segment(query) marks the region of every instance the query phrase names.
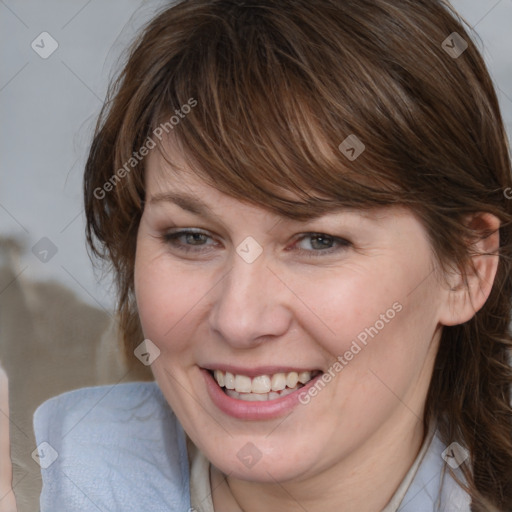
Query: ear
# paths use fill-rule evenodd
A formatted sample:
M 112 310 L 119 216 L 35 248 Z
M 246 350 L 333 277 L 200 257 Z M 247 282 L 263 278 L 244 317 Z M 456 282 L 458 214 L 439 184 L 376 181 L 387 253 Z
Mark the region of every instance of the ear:
M 468 265 L 465 283 L 460 272 L 455 273 L 448 277 L 449 284 L 439 320 L 441 324 L 446 326 L 462 324 L 471 319 L 484 305 L 491 291 L 497 271 L 499 259 L 499 234 L 500 220 L 495 216 L 489 213 L 476 213 L 467 217 L 465 224 L 474 234 L 474 239 L 468 241 L 472 265 Z

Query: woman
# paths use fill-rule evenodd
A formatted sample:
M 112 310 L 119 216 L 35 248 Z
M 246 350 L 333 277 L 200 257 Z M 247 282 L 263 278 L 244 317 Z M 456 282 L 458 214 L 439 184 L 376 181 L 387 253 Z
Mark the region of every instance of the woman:
M 448 5 L 439 0 L 279 1 L 191 0 L 161 11 L 138 38 L 102 112 L 87 162 L 84 185 L 88 240 L 93 251 L 111 264 L 117 280 L 119 323 L 128 357 L 150 367 L 154 381 L 72 391 L 44 403 L 34 415 L 37 440 L 44 448 L 42 511 L 57 510 L 341 511 L 512 510 L 512 416 L 510 390 L 511 205 L 504 192 L 511 184 L 510 162 L 503 124 L 493 86 L 479 52 Z

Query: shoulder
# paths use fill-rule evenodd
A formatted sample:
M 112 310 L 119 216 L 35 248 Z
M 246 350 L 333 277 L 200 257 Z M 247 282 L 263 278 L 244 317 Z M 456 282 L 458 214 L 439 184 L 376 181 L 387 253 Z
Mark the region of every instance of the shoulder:
M 133 382 L 121 384 L 83 388 L 67 392 L 46 401 L 38 407 L 34 415 L 34 429 L 39 450 L 35 456 L 41 467 L 43 486 L 41 497 L 41 512 L 52 510 L 84 511 L 93 510 L 188 510 L 189 504 L 188 464 L 184 431 L 155 382 Z
M 87 387 L 66 392 L 47 400 L 38 407 L 34 414 L 34 424 L 39 426 L 47 422 L 55 423 L 55 416 L 59 417 L 58 427 L 63 431 L 66 426 L 71 426 L 73 421 L 83 420 L 90 422 L 92 418 L 104 422 L 118 421 L 123 422 L 130 418 L 136 411 L 149 413 L 153 416 L 162 417 L 172 413 L 168 407 L 164 397 L 155 382 L 131 382 L 127 383 L 101 386 Z

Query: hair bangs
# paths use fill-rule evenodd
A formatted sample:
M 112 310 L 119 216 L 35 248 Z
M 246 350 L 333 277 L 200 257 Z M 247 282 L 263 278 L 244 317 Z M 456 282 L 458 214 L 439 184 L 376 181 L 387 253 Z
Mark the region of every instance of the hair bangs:
M 171 152 L 178 151 L 192 172 L 220 191 L 239 200 L 256 204 L 284 216 L 302 220 L 316 217 L 340 207 L 365 208 L 395 204 L 401 188 L 392 170 L 376 166 L 375 151 L 372 160 L 364 152 L 355 159 L 349 159 L 338 147 L 350 135 L 354 136 L 354 127 L 362 124 L 348 108 L 337 100 L 326 102 L 324 87 L 303 69 L 287 43 L 275 30 L 266 30 L 264 20 L 243 27 L 243 15 L 232 28 L 232 22 L 216 18 L 194 34 L 196 40 L 173 58 L 173 71 L 160 94 L 151 123 L 151 131 L 163 124 L 192 97 L 198 103 L 170 132 L 159 145 L 164 157 L 173 168 L 178 169 Z

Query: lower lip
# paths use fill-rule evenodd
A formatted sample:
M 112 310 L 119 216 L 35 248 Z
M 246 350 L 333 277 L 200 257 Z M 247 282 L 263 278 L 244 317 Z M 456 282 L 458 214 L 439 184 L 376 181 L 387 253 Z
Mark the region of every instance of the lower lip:
M 209 396 L 215 405 L 223 412 L 228 415 L 239 419 L 248 420 L 264 420 L 277 418 L 290 413 L 297 405 L 301 404 L 299 397 L 300 393 L 307 392 L 310 387 L 314 386 L 321 374 L 309 381 L 306 385 L 283 397 L 272 400 L 256 402 L 251 402 L 232 398 L 227 395 L 218 384 L 209 371 L 201 368 L 201 371 L 204 376 Z

